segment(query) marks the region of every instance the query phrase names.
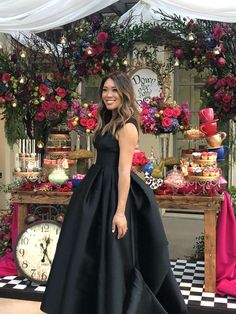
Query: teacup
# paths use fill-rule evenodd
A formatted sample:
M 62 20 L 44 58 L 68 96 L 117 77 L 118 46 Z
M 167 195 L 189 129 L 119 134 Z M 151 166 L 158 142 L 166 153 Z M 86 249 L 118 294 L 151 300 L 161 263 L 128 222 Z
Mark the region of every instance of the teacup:
M 220 147 L 223 141 L 226 137 L 226 133 L 224 132 L 219 132 L 213 135 L 209 136 L 206 137 L 206 141 L 207 141 L 210 147 L 215 148 Z
M 198 113 L 201 123 L 203 123 L 210 122 L 214 120 L 214 112 L 213 108 L 203 108 L 205 109 L 201 109 Z
M 201 132 L 203 132 L 207 137 L 215 134 L 218 133 L 217 126 L 217 122 L 208 122 L 210 123 L 205 123 L 201 124 L 199 128 Z
M 225 145 L 221 146 L 217 148 L 209 148 L 208 151 L 217 152 L 217 160 L 222 160 L 226 157 L 229 152 L 229 147 Z

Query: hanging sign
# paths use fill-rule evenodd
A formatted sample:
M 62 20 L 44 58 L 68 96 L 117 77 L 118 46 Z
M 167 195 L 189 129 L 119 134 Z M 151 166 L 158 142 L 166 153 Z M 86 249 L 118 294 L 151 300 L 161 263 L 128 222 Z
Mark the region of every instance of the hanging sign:
M 155 72 L 148 68 L 138 68 L 138 69 L 131 73 L 131 79 L 134 89 L 137 102 L 140 103 L 141 101 L 154 96 L 158 96 L 160 94 L 161 88 L 158 82 L 157 74 Z

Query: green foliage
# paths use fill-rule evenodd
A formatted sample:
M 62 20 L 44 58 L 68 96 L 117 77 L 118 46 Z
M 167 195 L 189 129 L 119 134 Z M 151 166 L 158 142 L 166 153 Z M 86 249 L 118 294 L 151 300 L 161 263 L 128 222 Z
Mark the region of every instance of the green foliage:
M 188 257 L 188 260 L 193 261 L 204 261 L 204 235 L 202 232 L 201 235 L 197 237 L 196 238 L 196 242 L 193 246 L 193 249 L 194 251 L 192 255 Z

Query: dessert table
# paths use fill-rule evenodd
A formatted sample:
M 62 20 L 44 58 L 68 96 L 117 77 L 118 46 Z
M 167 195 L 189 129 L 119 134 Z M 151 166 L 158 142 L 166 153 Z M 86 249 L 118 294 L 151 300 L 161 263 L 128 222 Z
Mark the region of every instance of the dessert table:
M 216 282 L 216 231 L 217 213 L 219 210 L 224 197 L 223 195 L 218 195 L 210 197 L 208 196 L 184 195 L 156 195 L 156 198 L 159 208 L 169 208 L 173 210 L 189 210 L 197 212 L 202 211 L 204 212 L 204 233 L 205 245 L 204 249 L 205 263 L 205 291 L 210 292 L 215 292 Z M 17 218 L 18 224 L 18 234 L 24 229 L 25 225 L 24 221 L 27 214 L 29 204 L 67 205 L 73 192 L 63 192 L 41 191 L 33 192 L 35 191 L 17 191 L 19 190 L 11 192 L 12 200 L 13 202 L 18 204 Z

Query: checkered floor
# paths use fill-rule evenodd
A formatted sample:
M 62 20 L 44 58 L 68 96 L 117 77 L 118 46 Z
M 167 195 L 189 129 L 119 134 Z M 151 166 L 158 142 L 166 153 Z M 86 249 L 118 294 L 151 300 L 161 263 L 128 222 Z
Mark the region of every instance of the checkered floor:
M 232 312 L 236 313 L 236 298 L 228 296 L 226 297 L 220 297 L 213 293 L 208 293 L 203 291 L 204 277 L 204 262 L 199 261 L 195 263 L 191 263 L 184 260 L 179 260 L 175 261 L 171 261 L 171 266 L 177 281 L 179 285 L 186 304 L 190 307 L 205 308 L 217 310 L 221 313 L 228 312 Z M 40 301 L 45 288 L 46 287 L 32 282 L 30 286 L 28 280 L 22 277 L 12 276 L 5 277 L 0 277 L 0 297 L 5 297 Z

